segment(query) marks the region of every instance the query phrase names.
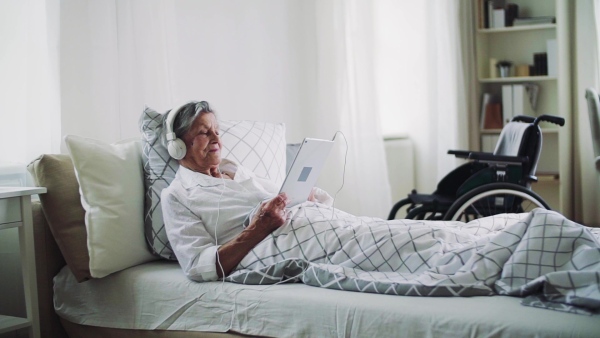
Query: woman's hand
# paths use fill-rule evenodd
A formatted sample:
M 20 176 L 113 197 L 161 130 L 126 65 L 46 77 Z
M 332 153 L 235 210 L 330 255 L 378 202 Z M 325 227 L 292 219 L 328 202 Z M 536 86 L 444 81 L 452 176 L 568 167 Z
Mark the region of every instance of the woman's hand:
M 287 216 L 287 212 L 285 208 L 289 201 L 286 193 L 281 193 L 274 198 L 262 204 L 253 218 L 251 223 L 243 232 L 227 243 L 219 247 L 217 253 L 218 257 L 217 266 L 217 274 L 220 278 L 229 274 L 253 248 L 271 233 L 285 223 Z
M 262 204 L 259 210 L 255 215 L 252 221 L 258 229 L 264 230 L 270 233 L 280 227 L 285 223 L 287 216 L 287 211 L 285 207 L 289 203 L 289 199 L 285 193 L 281 193 L 274 198 Z

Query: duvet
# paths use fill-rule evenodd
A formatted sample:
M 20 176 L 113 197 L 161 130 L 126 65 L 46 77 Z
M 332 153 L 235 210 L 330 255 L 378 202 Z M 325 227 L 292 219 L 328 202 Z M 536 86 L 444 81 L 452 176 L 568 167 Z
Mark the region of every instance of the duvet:
M 312 286 L 351 291 L 414 296 L 476 296 L 497 294 L 524 297 L 524 305 L 577 313 L 591 314 L 600 312 L 600 229 L 589 228 L 571 221 L 556 212 L 540 209 L 524 214 L 504 214 L 477 220 L 467 223 L 453 222 L 405 220 L 386 221 L 378 218 L 359 217 L 316 203 L 307 202 L 294 208 L 289 221 L 254 248 L 225 280 L 231 282 L 249 284 L 272 284 L 284 282 L 300 282 Z

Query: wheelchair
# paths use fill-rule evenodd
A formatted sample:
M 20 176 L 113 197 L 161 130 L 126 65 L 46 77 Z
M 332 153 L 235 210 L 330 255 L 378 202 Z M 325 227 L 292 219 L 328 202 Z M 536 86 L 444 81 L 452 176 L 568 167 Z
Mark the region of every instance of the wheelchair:
M 528 212 L 535 208 L 551 209 L 549 205 L 537 194 L 531 190 L 531 183 L 537 181 L 535 173 L 542 146 L 542 132 L 539 126 L 539 122 L 548 122 L 563 126 L 565 122 L 564 118 L 548 115 L 542 115 L 536 118 L 520 115 L 515 117 L 502 128 L 494 153 L 453 150 L 447 152 L 455 157 L 470 160 L 449 173 L 439 182 L 435 191 L 431 194 L 419 194 L 415 189 L 405 198 L 396 203 L 391 210 L 388 219 L 393 220 L 400 209 L 407 206 L 407 219 L 428 220 L 456 220 L 466 222 L 479 218 L 504 213 L 517 213 Z

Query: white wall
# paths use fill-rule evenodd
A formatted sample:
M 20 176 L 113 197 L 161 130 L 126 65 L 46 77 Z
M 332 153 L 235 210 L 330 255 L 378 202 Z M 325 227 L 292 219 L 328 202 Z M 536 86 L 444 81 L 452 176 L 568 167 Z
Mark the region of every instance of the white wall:
M 162 113 L 176 103 L 189 100 L 208 100 L 222 119 L 252 119 L 284 122 L 289 126 L 297 127 L 303 123 L 303 112 L 310 108 L 316 94 L 311 89 L 311 72 L 315 71 L 310 53 L 314 48 L 314 27 L 307 22 L 312 16 L 312 5 L 300 1 L 257 0 L 253 1 L 203 1 L 181 0 L 172 5 L 159 3 L 144 12 L 119 7 L 115 18 L 119 23 L 119 32 L 107 29 L 98 34 L 91 27 L 114 24 L 100 19 L 105 11 L 115 11 L 114 4 L 66 0 L 61 3 L 61 34 L 62 134 L 76 134 L 111 142 L 124 138 L 138 136 L 137 122 L 145 103 Z M 166 73 L 159 73 L 150 66 L 157 62 L 171 62 L 175 65 Z M 299 141 L 306 135 L 298 128 L 288 128 L 288 141 Z M 178 26 L 166 26 L 158 12 L 177 18 Z M 137 30 L 151 30 L 155 37 L 140 39 Z M 121 97 L 135 97 L 134 103 L 128 103 Z M 165 91 L 155 86 L 163 83 Z M 184 29 L 196 25 L 196 30 Z

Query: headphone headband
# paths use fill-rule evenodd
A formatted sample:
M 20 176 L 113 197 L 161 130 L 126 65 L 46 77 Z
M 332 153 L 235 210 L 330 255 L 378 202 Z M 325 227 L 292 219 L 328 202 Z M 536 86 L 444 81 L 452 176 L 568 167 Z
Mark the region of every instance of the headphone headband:
M 166 126 L 167 149 L 170 156 L 177 160 L 180 160 L 185 157 L 186 152 L 187 152 L 185 144 L 182 140 L 177 137 L 173 129 L 173 125 L 176 117 L 178 114 L 187 103 L 185 103 L 171 110 L 168 114 L 165 122 Z
M 167 132 L 167 140 L 171 140 L 177 138 L 175 137 L 177 136 L 173 135 L 174 137 L 170 139 L 169 138 L 170 134 L 176 134 L 174 133 L 173 126 L 174 122 L 177 115 L 180 111 L 187 103 L 180 105 L 175 108 L 171 109 L 167 116 L 166 122 Z

